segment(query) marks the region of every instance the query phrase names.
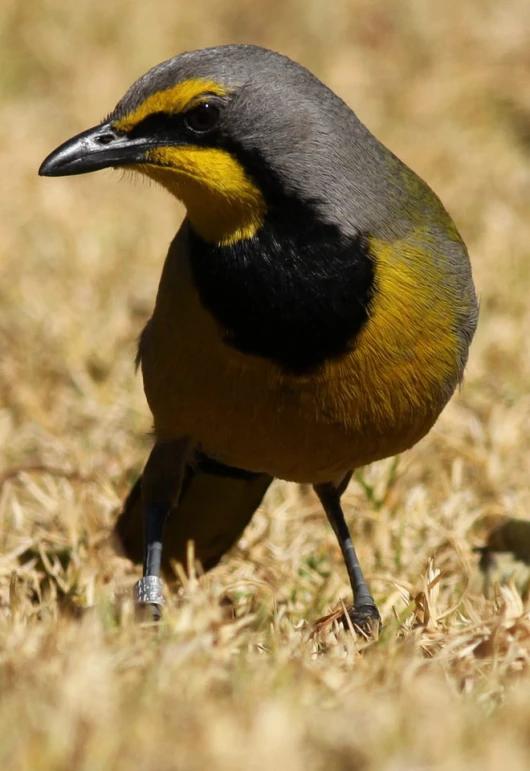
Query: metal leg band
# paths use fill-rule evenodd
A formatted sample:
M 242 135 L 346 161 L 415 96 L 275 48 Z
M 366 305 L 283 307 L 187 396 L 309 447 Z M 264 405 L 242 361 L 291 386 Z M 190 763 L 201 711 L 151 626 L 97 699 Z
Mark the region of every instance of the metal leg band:
M 141 605 L 146 604 L 163 606 L 165 603 L 163 592 L 163 583 L 159 576 L 148 575 L 141 578 L 136 584 L 134 588 L 134 592 L 135 602 Z

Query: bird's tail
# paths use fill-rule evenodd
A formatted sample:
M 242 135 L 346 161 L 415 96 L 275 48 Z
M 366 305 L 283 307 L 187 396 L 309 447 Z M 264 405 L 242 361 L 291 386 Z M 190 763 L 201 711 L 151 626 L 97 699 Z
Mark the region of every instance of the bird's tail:
M 265 474 L 253 473 L 226 466 L 203 456 L 194 466 L 187 469 L 178 505 L 172 509 L 165 526 L 162 568 L 166 576 L 174 578 L 172 565 L 175 561 L 187 566 L 188 541 L 194 541 L 195 557 L 206 571 L 213 568 L 221 558 L 237 541 L 259 505 L 273 478 Z M 143 511 L 141 491 L 142 476 L 132 487 L 116 523 L 115 530 L 118 546 L 126 557 L 137 563 L 143 562 Z

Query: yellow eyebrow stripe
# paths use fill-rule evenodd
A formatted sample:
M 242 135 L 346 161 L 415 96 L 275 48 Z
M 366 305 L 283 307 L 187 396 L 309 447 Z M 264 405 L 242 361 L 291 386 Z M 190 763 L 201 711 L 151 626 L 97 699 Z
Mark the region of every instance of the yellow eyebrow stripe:
M 223 96 L 228 93 L 227 89 L 217 82 L 200 79 L 191 79 L 181 82 L 172 87 L 152 94 L 134 110 L 127 114 L 122 118 L 112 123 L 113 127 L 118 131 L 126 133 L 131 130 L 142 120 L 152 114 L 160 112 L 173 113 L 179 113 L 184 111 L 194 99 L 205 93 Z

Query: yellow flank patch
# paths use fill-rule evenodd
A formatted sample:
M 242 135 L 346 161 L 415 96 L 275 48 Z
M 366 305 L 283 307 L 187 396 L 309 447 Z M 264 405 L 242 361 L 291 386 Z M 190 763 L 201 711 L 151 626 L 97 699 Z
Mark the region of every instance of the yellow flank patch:
M 207 93 L 222 96 L 227 94 L 226 88 L 218 83 L 201 79 L 189 79 L 164 90 L 152 94 L 134 110 L 118 120 L 112 122 L 113 128 L 120 132 L 126 133 L 131 130 L 142 120 L 152 114 L 162 112 L 170 114 L 177 114 L 186 110 L 197 97 Z
M 263 224 L 266 208 L 261 191 L 248 177 L 240 163 L 226 151 L 220 149 L 194 146 L 169 146 L 152 149 L 146 155 L 146 163 L 131 168 L 142 172 L 165 187 L 186 206 L 189 220 L 197 234 L 207 241 L 224 245 L 229 245 L 243 239 L 252 238 Z
M 376 295 L 370 319 L 357 338 L 351 357 L 350 388 L 355 389 L 358 402 L 359 416 L 371 413 L 374 427 L 383 432 L 391 425 L 403 424 L 414 430 L 428 429 L 456 386 L 462 374 L 462 341 L 459 335 L 459 319 L 467 315 L 472 300 L 458 285 L 451 273 L 431 258 L 434 250 L 426 249 L 429 234 L 417 231 L 416 237 L 390 243 L 374 238 L 370 239 L 371 250 L 376 257 Z

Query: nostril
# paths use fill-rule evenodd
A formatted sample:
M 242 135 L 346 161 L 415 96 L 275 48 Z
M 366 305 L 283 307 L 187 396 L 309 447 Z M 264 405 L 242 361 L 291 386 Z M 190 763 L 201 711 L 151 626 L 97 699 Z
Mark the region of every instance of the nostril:
M 110 133 L 105 133 L 107 134 L 102 134 L 98 136 L 95 138 L 97 143 L 104 145 L 106 145 L 110 143 L 115 139 L 114 135 Z

